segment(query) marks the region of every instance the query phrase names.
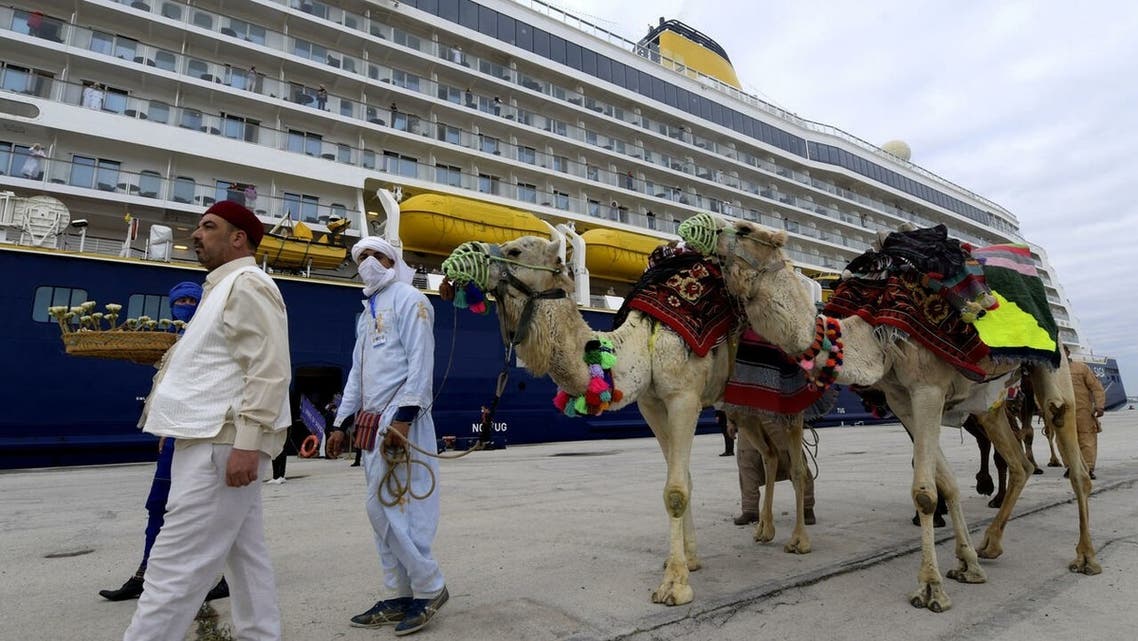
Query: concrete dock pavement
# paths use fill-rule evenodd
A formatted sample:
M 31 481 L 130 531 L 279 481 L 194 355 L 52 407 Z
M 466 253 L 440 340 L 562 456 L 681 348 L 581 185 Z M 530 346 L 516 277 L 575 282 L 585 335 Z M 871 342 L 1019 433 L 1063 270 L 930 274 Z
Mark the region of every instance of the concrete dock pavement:
M 781 551 L 792 527 L 793 495 L 788 483 L 778 483 L 775 499 L 776 537 L 769 545 L 753 542 L 753 526 L 735 527 L 731 518 L 740 510 L 735 458 L 720 457 L 720 435 L 697 436 L 692 452 L 693 506 L 701 569 L 690 576 L 696 599 L 691 604 L 670 608 L 650 603 L 650 594 L 660 581 L 667 548 L 667 524 L 662 499 L 665 465 L 654 439 L 545 444 L 478 453 L 441 465 L 442 521 L 435 547 L 452 599 L 419 638 L 468 640 L 751 639 L 1070 639 L 1077 634 L 1100 641 L 1131 638 L 1138 619 L 1138 411 L 1119 411 L 1104 416 L 1091 510 L 1094 541 L 1105 572 L 1095 578 L 1068 573 L 1079 529 L 1072 491 L 1056 467 L 1030 479 L 1006 533 L 1002 558 L 982 562 L 989 582 L 975 586 L 946 582 L 954 607 L 941 615 L 908 606 L 919 566 L 919 529 L 910 524 L 911 445 L 899 425 L 818 429 L 817 525 L 809 527 L 814 552 L 799 556 Z M 152 464 L 0 472 L 4 510 L 0 520 L 0 629 L 5 640 L 120 639 L 136 602 L 105 602 L 96 591 L 121 585 L 140 561 Z M 362 469 L 341 461 L 291 459 L 287 483 L 263 486 L 267 534 L 277 576 L 285 639 L 296 641 L 389 638 L 391 629 L 365 630 L 348 627 L 348 619 L 379 599 L 380 571 L 363 505 Z M 976 542 L 995 511 L 973 490 L 978 457 L 974 441 L 961 431 L 944 429 L 940 441 L 961 485 L 965 515 Z M 940 571 L 953 567 L 951 528 L 938 530 Z M 1037 430 L 1036 459 L 1047 462 L 1046 443 Z M 228 602 L 218 601 L 222 622 L 228 618 Z

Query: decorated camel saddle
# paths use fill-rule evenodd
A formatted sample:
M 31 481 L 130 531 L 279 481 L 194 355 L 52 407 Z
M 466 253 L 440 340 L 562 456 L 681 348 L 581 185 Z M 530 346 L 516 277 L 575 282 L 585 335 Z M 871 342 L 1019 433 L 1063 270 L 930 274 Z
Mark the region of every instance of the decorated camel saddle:
M 631 310 L 641 311 L 676 332 L 697 356 L 704 357 L 714 347 L 724 342 L 742 323 L 742 311 L 727 293 L 719 265 L 707 256 L 679 245 L 666 244 L 658 247 L 648 256 L 649 267 L 634 286 L 614 318 L 613 327 L 618 328 L 623 324 Z
M 1059 366 L 1057 327 L 1047 303 L 1044 288 L 1026 245 L 1008 244 L 977 248 L 949 237 L 944 226 L 892 232 L 877 247 L 852 260 L 824 311 L 825 315 L 841 317 L 855 315 L 876 326 L 887 326 L 900 330 L 975 381 L 985 377 L 980 362 L 987 357 L 995 361 L 1024 361 Z

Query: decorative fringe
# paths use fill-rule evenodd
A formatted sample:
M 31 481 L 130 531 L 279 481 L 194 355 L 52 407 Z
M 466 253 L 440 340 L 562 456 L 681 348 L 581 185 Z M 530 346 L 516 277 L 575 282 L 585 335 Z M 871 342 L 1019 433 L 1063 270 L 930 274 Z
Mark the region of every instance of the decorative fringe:
M 820 389 L 825 389 L 833 384 L 842 368 L 844 351 L 841 339 L 841 325 L 838 319 L 820 315 L 816 319 L 816 327 L 814 340 L 804 353 L 800 354 L 796 359 L 801 367 L 812 375 L 813 384 Z M 815 374 L 816 360 L 819 355 L 825 355 L 820 370 Z
M 583 359 L 589 367 L 590 379 L 584 394 L 572 398 L 565 390 L 559 388 L 553 400 L 554 406 L 568 417 L 574 417 L 582 415 L 599 415 L 613 404 L 622 401 L 623 393 L 616 389 L 610 370 L 617 364 L 612 341 L 598 338 L 587 342 Z
M 459 309 L 469 309 L 471 312 L 482 315 L 486 314 L 489 310 L 485 300 L 485 296 L 481 289 L 472 281 L 460 288 L 455 288 L 453 294 L 453 305 Z

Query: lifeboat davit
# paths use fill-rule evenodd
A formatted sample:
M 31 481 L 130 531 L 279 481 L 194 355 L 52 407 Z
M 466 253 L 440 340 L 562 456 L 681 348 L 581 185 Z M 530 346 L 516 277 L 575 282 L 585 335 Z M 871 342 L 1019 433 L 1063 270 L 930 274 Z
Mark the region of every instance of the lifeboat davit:
M 406 249 L 415 252 L 447 256 L 459 245 L 468 241 L 478 241 L 499 244 L 527 235 L 550 238 L 549 227 L 532 213 L 500 205 L 458 196 L 439 194 L 420 194 L 408 198 L 400 203 L 400 237 Z
M 580 235 L 586 244 L 586 265 L 591 277 L 620 282 L 635 283 L 648 267 L 648 256 L 657 247 L 665 242 L 661 239 L 616 229 L 596 228 L 584 232 Z

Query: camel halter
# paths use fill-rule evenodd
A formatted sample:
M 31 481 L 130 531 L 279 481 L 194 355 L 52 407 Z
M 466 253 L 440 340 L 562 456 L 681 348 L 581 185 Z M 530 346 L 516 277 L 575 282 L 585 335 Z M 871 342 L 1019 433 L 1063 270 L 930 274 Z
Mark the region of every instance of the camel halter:
M 502 256 L 500 246 L 481 242 L 467 242 L 457 248 L 442 264 L 443 271 L 457 286 L 472 282 L 483 290 L 489 290 L 492 277 L 497 279 L 493 289 L 498 302 L 504 301 L 511 286 L 526 298 L 515 332 L 507 331 L 505 317 L 499 312 L 500 328 L 503 340 L 510 349 L 527 339 L 536 301 L 567 298 L 567 293 L 562 287 L 536 292 L 515 276 L 515 269 L 521 268 L 560 273 L 562 268 L 520 262 Z

